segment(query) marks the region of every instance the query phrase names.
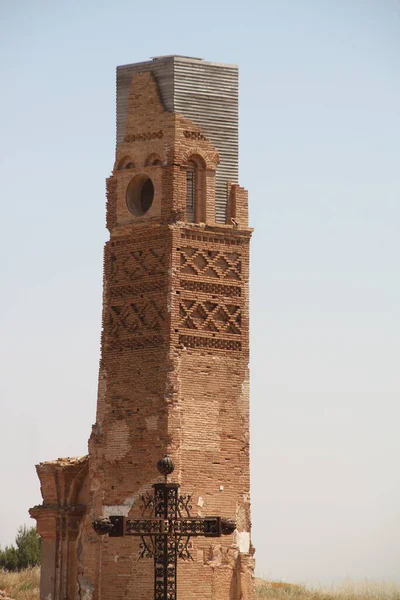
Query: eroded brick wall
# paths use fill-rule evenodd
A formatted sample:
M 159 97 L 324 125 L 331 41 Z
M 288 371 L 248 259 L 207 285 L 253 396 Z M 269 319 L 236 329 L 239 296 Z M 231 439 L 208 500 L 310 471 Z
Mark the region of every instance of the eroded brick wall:
M 193 542 L 194 564 L 182 565 L 179 581 L 181 597 L 237 600 L 240 596 L 238 574 L 238 545 L 244 553 L 250 553 L 249 434 L 248 314 L 248 266 L 249 232 L 213 226 L 204 229 L 185 225 L 174 230 L 173 278 L 173 303 L 172 318 L 176 325 L 171 332 L 173 342 L 177 391 L 176 401 L 171 407 L 168 424 L 172 439 L 171 453 L 177 463 L 180 480 L 187 491 L 193 494 L 195 512 L 200 515 L 222 515 L 236 520 L 238 530 L 235 534 L 216 540 L 198 539 Z

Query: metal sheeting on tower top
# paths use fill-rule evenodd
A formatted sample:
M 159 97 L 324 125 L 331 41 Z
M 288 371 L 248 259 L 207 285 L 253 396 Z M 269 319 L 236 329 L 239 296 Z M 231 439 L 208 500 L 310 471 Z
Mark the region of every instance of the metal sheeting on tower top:
M 117 67 L 117 146 L 123 142 L 130 85 L 133 75 L 139 72 L 153 72 L 157 80 L 162 100 L 166 110 L 180 114 L 191 120 L 200 127 L 216 148 L 220 157 L 220 163 L 217 168 L 216 179 L 216 214 L 218 223 L 226 223 L 227 191 L 227 182 L 238 183 L 238 66 L 207 62 L 201 59 L 178 56 L 156 57 L 150 61 Z

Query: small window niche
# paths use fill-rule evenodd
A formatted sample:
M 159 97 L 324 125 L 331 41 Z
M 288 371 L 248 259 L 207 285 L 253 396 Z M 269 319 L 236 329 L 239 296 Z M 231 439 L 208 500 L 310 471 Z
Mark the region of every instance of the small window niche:
M 186 177 L 186 220 L 189 222 L 196 222 L 196 180 L 197 179 L 196 166 L 194 162 L 190 161 L 187 166 Z
M 196 155 L 191 157 L 187 164 L 186 171 L 186 218 L 187 222 L 205 222 L 206 218 L 206 192 L 205 173 L 206 173 L 204 160 L 199 156 Z

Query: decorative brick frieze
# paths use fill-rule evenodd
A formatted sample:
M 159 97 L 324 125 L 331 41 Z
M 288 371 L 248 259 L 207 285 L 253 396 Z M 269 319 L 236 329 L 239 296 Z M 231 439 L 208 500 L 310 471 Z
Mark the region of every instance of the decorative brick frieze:
M 164 134 L 162 130 L 154 132 L 139 133 L 126 135 L 124 139 L 124 143 L 131 143 L 139 141 L 147 141 L 159 139 L 162 139 Z
M 117 299 L 126 298 L 130 296 L 141 296 L 145 294 L 151 294 L 153 293 L 158 294 L 166 291 L 166 281 L 158 279 L 154 281 L 135 281 L 135 283 L 130 285 L 116 285 L 110 286 L 109 295 L 110 300 Z
M 208 139 L 202 133 L 198 131 L 194 131 L 184 130 L 183 134 L 186 139 L 195 140 L 200 140 L 205 141 Z
M 180 279 L 176 291 L 179 298 L 178 329 L 177 344 L 182 343 L 186 347 L 196 349 L 214 348 L 220 350 L 242 350 L 244 340 L 248 340 L 248 311 L 247 298 L 243 291 L 248 279 L 248 239 L 223 235 L 220 227 L 219 231 L 204 230 L 196 234 L 196 229 L 180 231 L 181 245 L 175 250 L 179 260 Z
M 245 245 L 249 240 L 245 237 L 233 237 L 229 236 L 230 230 L 228 230 L 226 239 L 222 233 L 217 234 L 212 231 L 208 233 L 204 232 L 199 233 L 197 229 L 191 230 L 185 229 L 181 234 L 181 240 L 188 240 L 200 242 L 207 242 L 215 244 L 219 244 L 233 246 L 240 246 Z
M 140 336 L 134 336 L 124 339 L 115 338 L 107 342 L 106 350 L 112 353 L 118 353 L 122 351 L 134 351 L 155 348 L 164 348 L 166 344 L 166 338 L 160 335 L 156 335 L 150 336 L 142 335 Z
M 130 235 L 111 240 L 106 246 L 105 275 L 107 279 L 106 298 L 107 311 L 104 315 L 103 345 L 112 351 L 136 350 L 148 347 L 159 347 L 166 343 L 168 322 L 167 299 L 168 281 L 167 274 L 169 261 L 167 249 L 168 229 L 158 227 L 153 230 L 153 235 L 146 229 L 135 236 Z
M 232 285 L 224 285 L 216 283 L 210 283 L 206 281 L 190 280 L 180 279 L 180 288 L 183 290 L 191 291 L 206 295 L 207 296 L 212 295 L 212 296 L 216 295 L 226 297 L 242 297 L 242 291 L 241 287 Z
M 234 340 L 221 339 L 198 336 L 186 335 L 179 335 L 179 344 L 187 348 L 204 349 L 204 348 L 216 350 L 242 351 L 242 346 L 241 342 Z

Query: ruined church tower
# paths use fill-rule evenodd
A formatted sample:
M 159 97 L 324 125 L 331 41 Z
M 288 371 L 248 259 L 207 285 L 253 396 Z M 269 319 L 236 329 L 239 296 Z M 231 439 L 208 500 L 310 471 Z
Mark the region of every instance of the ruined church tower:
M 191 496 L 191 511 L 194 516 L 220 515 L 235 520 L 236 531 L 222 538 L 192 537 L 191 561 L 178 561 L 177 596 L 178 600 L 253 600 L 253 557 L 250 532 L 249 429 L 249 241 L 247 192 L 238 185 L 238 67 L 178 56 L 168 56 L 117 68 L 117 148 L 112 173 L 107 180 L 107 226 L 110 236 L 105 246 L 102 342 L 96 422 L 90 435 L 88 456 L 40 463 L 37 467 L 44 503 L 30 510 L 42 537 L 41 600 L 154 600 L 153 560 L 140 557 L 140 537 L 98 537 L 91 526 L 98 516 L 141 517 L 142 497 L 161 479 L 156 462 L 167 453 L 176 465 L 170 480 L 180 484 L 180 493 Z

